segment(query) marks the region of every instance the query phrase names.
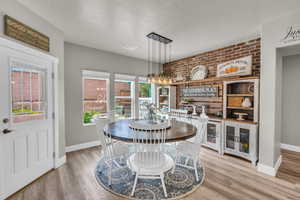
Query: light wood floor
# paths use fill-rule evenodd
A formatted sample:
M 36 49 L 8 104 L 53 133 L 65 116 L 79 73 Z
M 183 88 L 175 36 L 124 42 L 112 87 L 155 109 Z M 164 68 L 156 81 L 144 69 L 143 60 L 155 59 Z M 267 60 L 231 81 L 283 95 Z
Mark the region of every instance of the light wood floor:
M 259 173 L 248 162 L 229 156 L 220 156 L 214 151 L 203 149 L 202 153 L 202 159 L 206 168 L 206 177 L 202 186 L 193 193 L 185 198 L 191 200 L 254 200 L 286 200 L 284 199 L 296 200 L 300 200 L 300 153 L 295 153 L 287 151 L 283 151 L 283 161 L 277 177 L 272 177 Z M 92 148 L 90 149 L 69 153 L 67 155 L 67 164 L 56 170 L 51 171 L 13 196 L 8 200 L 107 200 L 122 199 L 106 191 L 98 185 L 94 177 L 94 169 L 99 156 L 99 148 Z

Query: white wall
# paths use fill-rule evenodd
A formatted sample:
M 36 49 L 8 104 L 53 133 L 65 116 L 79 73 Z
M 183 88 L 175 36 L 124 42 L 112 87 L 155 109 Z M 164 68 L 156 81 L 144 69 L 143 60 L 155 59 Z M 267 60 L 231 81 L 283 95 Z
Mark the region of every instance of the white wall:
M 82 87 L 81 70 L 85 69 L 88 70 L 104 71 L 105 72 L 127 74 L 145 76 L 147 73 L 147 62 L 139 59 L 124 56 L 91 48 L 81 46 L 69 43 L 65 43 L 65 93 L 66 133 L 66 146 L 81 144 L 98 140 L 98 137 L 96 133 L 95 126 L 83 126 L 82 119 Z
M 281 129 L 282 105 L 281 101 L 283 96 L 281 95 L 282 89 L 282 57 L 278 48 L 280 46 L 284 46 L 282 40 L 288 28 L 292 25 L 300 25 L 300 11 L 281 17 L 272 21 L 265 23 L 262 28 L 262 42 L 261 57 L 262 63 L 261 67 L 260 110 L 260 126 L 259 149 L 259 166 L 266 166 L 274 169 L 276 163 L 280 156 Z
M 3 16 L 6 14 L 16 19 L 38 31 L 46 35 L 50 38 L 50 54 L 58 58 L 59 60 L 59 73 L 58 77 L 59 81 L 59 111 L 58 115 L 60 123 L 59 124 L 59 131 L 60 135 L 59 140 L 59 144 L 60 158 L 65 154 L 65 130 L 64 103 L 64 36 L 62 32 L 58 29 L 19 3 L 15 0 L 0 0 L 0 37 L 4 37 L 8 38 L 4 35 L 3 24 Z
M 281 143 L 286 144 L 297 146 L 300 146 L 300 129 L 299 125 L 300 121 L 299 115 L 300 111 L 300 55 L 290 56 L 284 57 L 283 62 L 283 85 L 282 116 L 282 128 Z

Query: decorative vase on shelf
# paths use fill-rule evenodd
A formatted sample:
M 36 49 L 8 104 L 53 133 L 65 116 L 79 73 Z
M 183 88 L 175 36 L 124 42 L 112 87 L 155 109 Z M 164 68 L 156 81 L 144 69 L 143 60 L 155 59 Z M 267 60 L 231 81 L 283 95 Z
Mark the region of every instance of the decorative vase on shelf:
M 246 99 L 245 97 L 242 103 L 242 107 L 248 108 L 252 106 L 252 104 L 250 98 L 246 97 Z

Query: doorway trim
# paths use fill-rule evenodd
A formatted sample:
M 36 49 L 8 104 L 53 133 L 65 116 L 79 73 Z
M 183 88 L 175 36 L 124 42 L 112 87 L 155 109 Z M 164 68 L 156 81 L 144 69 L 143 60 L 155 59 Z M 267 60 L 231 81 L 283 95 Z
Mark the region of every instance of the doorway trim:
M 275 45 L 274 49 L 276 53 L 275 54 L 275 67 L 280 70 L 282 72 L 283 66 L 283 57 L 298 54 L 294 52 L 296 51 L 300 52 L 300 41 L 294 41 L 296 42 L 286 43 L 282 43 Z M 282 157 L 281 152 L 276 162 L 274 163 L 272 167 L 261 163 L 258 163 L 257 170 L 264 173 L 272 176 L 276 176 L 278 170 L 282 162 Z M 279 109 L 280 117 L 279 124 L 278 122 L 275 126 L 275 132 L 278 131 L 280 132 L 280 136 L 281 138 L 282 130 L 282 119 L 282 102 L 280 102 L 280 105 L 275 105 L 275 109 Z M 279 73 L 280 75 L 280 90 L 278 94 L 278 90 L 275 95 L 276 97 L 279 93 L 280 94 L 280 98 L 282 98 L 282 73 L 276 72 L 276 77 Z M 276 150 L 280 150 L 282 144 L 281 144 L 277 146 L 276 145 Z M 283 52 L 283 51 L 288 49 L 288 51 Z M 275 118 L 278 117 L 276 114 Z
M 53 110 L 54 114 L 53 125 L 53 130 L 54 144 L 53 142 L 54 156 L 55 154 L 53 161 L 54 161 L 53 166 L 54 169 L 59 167 L 60 166 L 65 163 L 66 159 L 65 155 L 64 157 L 59 158 L 59 122 L 58 113 L 59 97 L 58 99 L 59 92 L 58 87 L 59 89 L 58 76 L 58 67 L 59 59 L 51 55 L 28 46 L 20 43 L 14 40 L 9 39 L 1 36 L 0 39 L 0 45 L 7 48 L 29 55 L 38 57 L 43 59 L 43 58 L 48 60 L 52 62 L 52 68 L 51 70 L 54 76 L 53 81 Z

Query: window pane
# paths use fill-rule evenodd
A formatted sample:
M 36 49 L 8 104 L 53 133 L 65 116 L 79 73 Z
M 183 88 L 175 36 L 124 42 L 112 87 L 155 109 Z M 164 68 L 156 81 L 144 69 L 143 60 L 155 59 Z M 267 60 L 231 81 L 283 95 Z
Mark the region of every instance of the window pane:
M 142 98 L 150 98 L 151 96 L 151 84 L 149 83 L 139 83 L 139 97 Z
M 139 92 L 139 119 L 145 119 L 147 113 L 147 109 L 144 105 L 146 104 L 144 103 L 152 103 L 151 94 L 151 84 L 149 83 L 140 82 L 139 84 L 138 82 Z
M 45 81 L 45 72 L 41 71 L 35 70 L 19 67 L 11 67 L 11 77 L 12 111 L 11 109 L 13 123 L 25 122 L 27 121 L 45 119 L 46 115 L 45 99 L 44 97 L 45 89 L 44 85 Z
M 115 107 L 116 115 L 116 119 L 123 119 L 130 118 L 132 117 L 131 113 L 132 105 L 132 99 L 130 98 L 116 98 Z
M 125 96 L 130 97 L 131 95 L 131 82 L 124 82 L 116 81 L 115 84 L 115 96 Z
M 132 117 L 132 104 L 133 100 L 131 96 L 132 92 L 131 89 L 132 87 L 131 86 L 132 82 L 128 81 L 115 81 L 115 116 L 116 120 L 130 118 Z
M 88 78 L 84 78 L 83 81 L 84 86 L 83 90 L 84 94 L 83 99 L 83 119 L 84 123 L 92 123 L 93 116 L 97 114 L 106 114 L 107 112 L 107 81 L 105 80 L 94 79 Z
M 150 98 L 139 98 L 139 119 L 145 119 L 146 116 L 148 111 L 146 107 L 145 108 L 145 103 L 152 103 L 152 99 Z

